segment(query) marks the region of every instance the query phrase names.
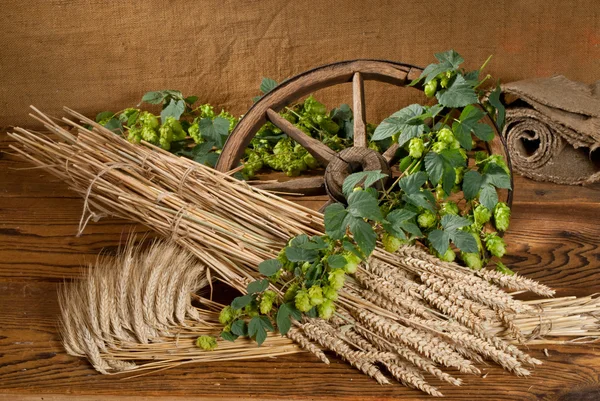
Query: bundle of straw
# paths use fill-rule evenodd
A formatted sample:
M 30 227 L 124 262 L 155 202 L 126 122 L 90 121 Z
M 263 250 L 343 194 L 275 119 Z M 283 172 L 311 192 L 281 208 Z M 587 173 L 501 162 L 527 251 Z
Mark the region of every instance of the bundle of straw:
M 323 359 L 319 346 L 335 353 L 380 383 L 389 383 L 385 372 L 404 384 L 434 395 L 442 394 L 426 382 L 427 374 L 457 385 L 461 383 L 450 372 L 480 374 L 476 364 L 487 358 L 518 375 L 529 375 L 527 367 L 541 363 L 516 347 L 512 342 L 548 336 L 594 336 L 598 334 L 598 321 L 595 317 L 600 302 L 593 298 L 522 302 L 503 290 L 530 291 L 543 296 L 554 295 L 548 287 L 518 275 L 510 276 L 487 270 L 473 271 L 453 263 L 441 262 L 416 246 L 405 246 L 393 255 L 378 247 L 370 258 L 345 285 L 337 302 L 337 314 L 329 321 L 311 319 L 295 322 L 297 329 L 287 336 Z M 77 130 L 76 136 L 40 112 L 35 117 L 59 137 L 59 142 L 22 129 L 11 135 L 21 146 L 13 148 L 37 165 L 60 177 L 85 198 L 85 213 L 79 230 L 91 219 L 95 220 L 105 215 L 118 216 L 140 222 L 169 238 L 197 257 L 220 280 L 243 293 L 248 282 L 258 279 L 257 265 L 264 260 L 274 258 L 290 238 L 299 234 L 322 235 L 324 227 L 321 214 L 250 186 L 228 175 L 149 146 L 134 145 L 68 108 L 68 113 L 94 129 L 88 129 L 66 118 L 61 122 Z M 280 285 L 271 284 L 272 291 L 279 291 Z M 582 304 L 586 313 L 579 313 Z

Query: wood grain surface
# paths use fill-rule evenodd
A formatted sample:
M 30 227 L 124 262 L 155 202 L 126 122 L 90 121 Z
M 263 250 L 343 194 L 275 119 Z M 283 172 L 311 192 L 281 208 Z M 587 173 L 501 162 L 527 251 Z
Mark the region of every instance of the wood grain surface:
M 89 225 L 79 238 L 76 234 L 83 202 L 58 180 L 43 171 L 34 169 L 18 169 L 31 167 L 7 152 L 8 138 L 0 133 L 0 300 L 0 400 L 113 400 L 130 399 L 209 400 L 260 399 L 360 400 L 425 399 L 421 393 L 398 385 L 381 386 L 334 357 L 329 367 L 307 354 L 264 360 L 189 365 L 129 380 L 122 376 L 101 376 L 85 360 L 66 355 L 61 346 L 57 326 L 58 307 L 56 289 L 64 280 L 79 278 L 99 251 L 115 252 L 131 231 L 143 233 L 145 228 L 114 219 L 105 219 Z M 516 176 L 513 221 L 506 239 L 510 256 L 506 259 L 515 270 L 556 288 L 559 295 L 584 295 L 600 291 L 600 187 L 571 187 L 533 182 Z M 600 400 L 600 345 L 557 346 L 531 346 L 531 354 L 545 362 L 528 378 L 515 377 L 494 366 L 483 366 L 485 378 L 458 375 L 466 382 L 459 388 L 440 384 L 441 391 L 451 400 Z M 324 197 L 304 197 L 302 203 L 321 206 Z

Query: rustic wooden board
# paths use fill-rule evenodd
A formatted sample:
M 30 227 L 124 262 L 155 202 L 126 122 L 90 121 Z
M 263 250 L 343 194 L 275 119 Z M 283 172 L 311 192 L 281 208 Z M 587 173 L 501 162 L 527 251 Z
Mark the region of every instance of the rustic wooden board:
M 145 232 L 145 228 L 115 219 L 107 219 L 89 225 L 82 236 L 75 237 L 83 202 L 58 180 L 39 170 L 13 170 L 29 166 L 6 152 L 8 139 L 1 133 L 0 152 L 0 400 L 58 400 L 76 398 L 85 400 L 150 399 L 198 400 L 269 399 L 360 400 L 423 399 L 422 394 L 399 385 L 381 386 L 334 357 L 331 366 L 326 366 L 308 354 L 265 360 L 190 365 L 130 380 L 97 374 L 85 360 L 68 356 L 61 348 L 57 327 L 58 309 L 56 287 L 66 279 L 81 277 L 87 263 L 92 262 L 99 251 L 115 252 L 130 231 Z M 559 295 L 584 295 L 600 291 L 600 188 L 567 187 L 534 182 L 517 177 L 512 228 L 506 236 L 512 268 L 557 288 Z M 442 392 L 451 400 L 600 400 L 600 350 L 596 345 L 531 347 L 531 353 L 545 362 L 528 378 L 518 378 L 492 366 L 484 367 L 486 378 L 464 377 L 465 383 L 461 388 L 441 385 Z M 321 205 L 325 197 L 306 197 L 301 200 L 306 205 Z M 547 348 L 550 356 L 544 356 L 543 348 Z

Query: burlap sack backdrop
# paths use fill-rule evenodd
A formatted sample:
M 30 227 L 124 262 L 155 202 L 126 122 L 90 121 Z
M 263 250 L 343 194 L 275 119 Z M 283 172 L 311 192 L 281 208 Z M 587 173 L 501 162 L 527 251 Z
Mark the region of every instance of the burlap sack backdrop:
M 600 145 L 600 81 L 590 85 L 572 81 L 563 76 L 557 76 L 550 78 L 544 78 L 514 82 L 503 85 L 504 97 L 509 104 L 506 116 L 507 120 L 504 133 L 514 169 L 519 173 L 533 179 L 571 185 L 586 184 L 600 182 L 600 157 L 596 154 Z
M 543 0 L 482 2 L 478 1 L 310 1 L 216 1 L 151 0 L 135 2 L 84 0 L 4 0 L 0 17 L 0 128 L 12 125 L 30 126 L 33 120 L 27 117 L 31 104 L 53 115 L 62 116 L 62 106 L 69 106 L 90 116 L 107 109 L 118 110 L 137 104 L 145 91 L 175 88 L 239 115 L 249 109 L 263 76 L 281 80 L 317 66 L 346 59 L 365 58 L 389 59 L 424 66 L 432 62 L 434 53 L 454 48 L 467 60 L 466 67 L 477 68 L 490 54 L 494 55 L 488 70 L 496 77 L 506 82 L 561 73 L 575 80 L 589 83 L 600 77 L 600 7 L 597 0 L 558 2 Z M 368 83 L 366 90 L 367 120 L 376 123 L 404 105 L 425 100 L 418 91 Z M 332 107 L 351 100 L 351 88 L 343 86 L 317 96 Z

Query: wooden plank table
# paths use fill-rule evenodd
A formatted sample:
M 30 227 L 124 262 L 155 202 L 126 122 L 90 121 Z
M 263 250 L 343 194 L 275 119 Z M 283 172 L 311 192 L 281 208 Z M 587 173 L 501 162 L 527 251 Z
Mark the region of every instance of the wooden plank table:
M 57 328 L 57 285 L 68 279 L 78 278 L 100 251 L 115 252 L 130 231 L 145 232 L 145 228 L 115 219 L 105 219 L 89 225 L 82 236 L 76 237 L 83 202 L 60 181 L 43 171 L 35 169 L 18 169 L 31 167 L 7 152 L 9 141 L 5 134 L 0 134 L 0 261 L 0 400 L 124 399 L 151 400 L 158 398 L 181 400 L 296 399 L 325 400 L 363 400 L 420 399 L 427 398 L 420 393 L 397 384 L 382 386 L 334 357 L 330 366 L 324 365 L 311 355 L 305 354 L 254 361 L 193 364 L 129 380 L 121 376 L 104 376 L 99 374 L 83 359 L 68 356 L 62 348 Z M 559 295 L 584 295 L 600 291 L 600 186 L 584 188 L 538 183 L 516 176 L 514 209 L 511 230 L 505 237 L 508 244 L 508 264 L 519 272 L 554 287 Z M 526 378 L 515 377 L 494 366 L 483 366 L 484 378 L 457 375 L 465 379 L 462 388 L 441 384 L 440 389 L 450 400 L 600 400 L 600 345 L 532 346 L 531 354 L 545 362 Z M 303 202 L 313 204 L 320 198 L 305 198 Z

